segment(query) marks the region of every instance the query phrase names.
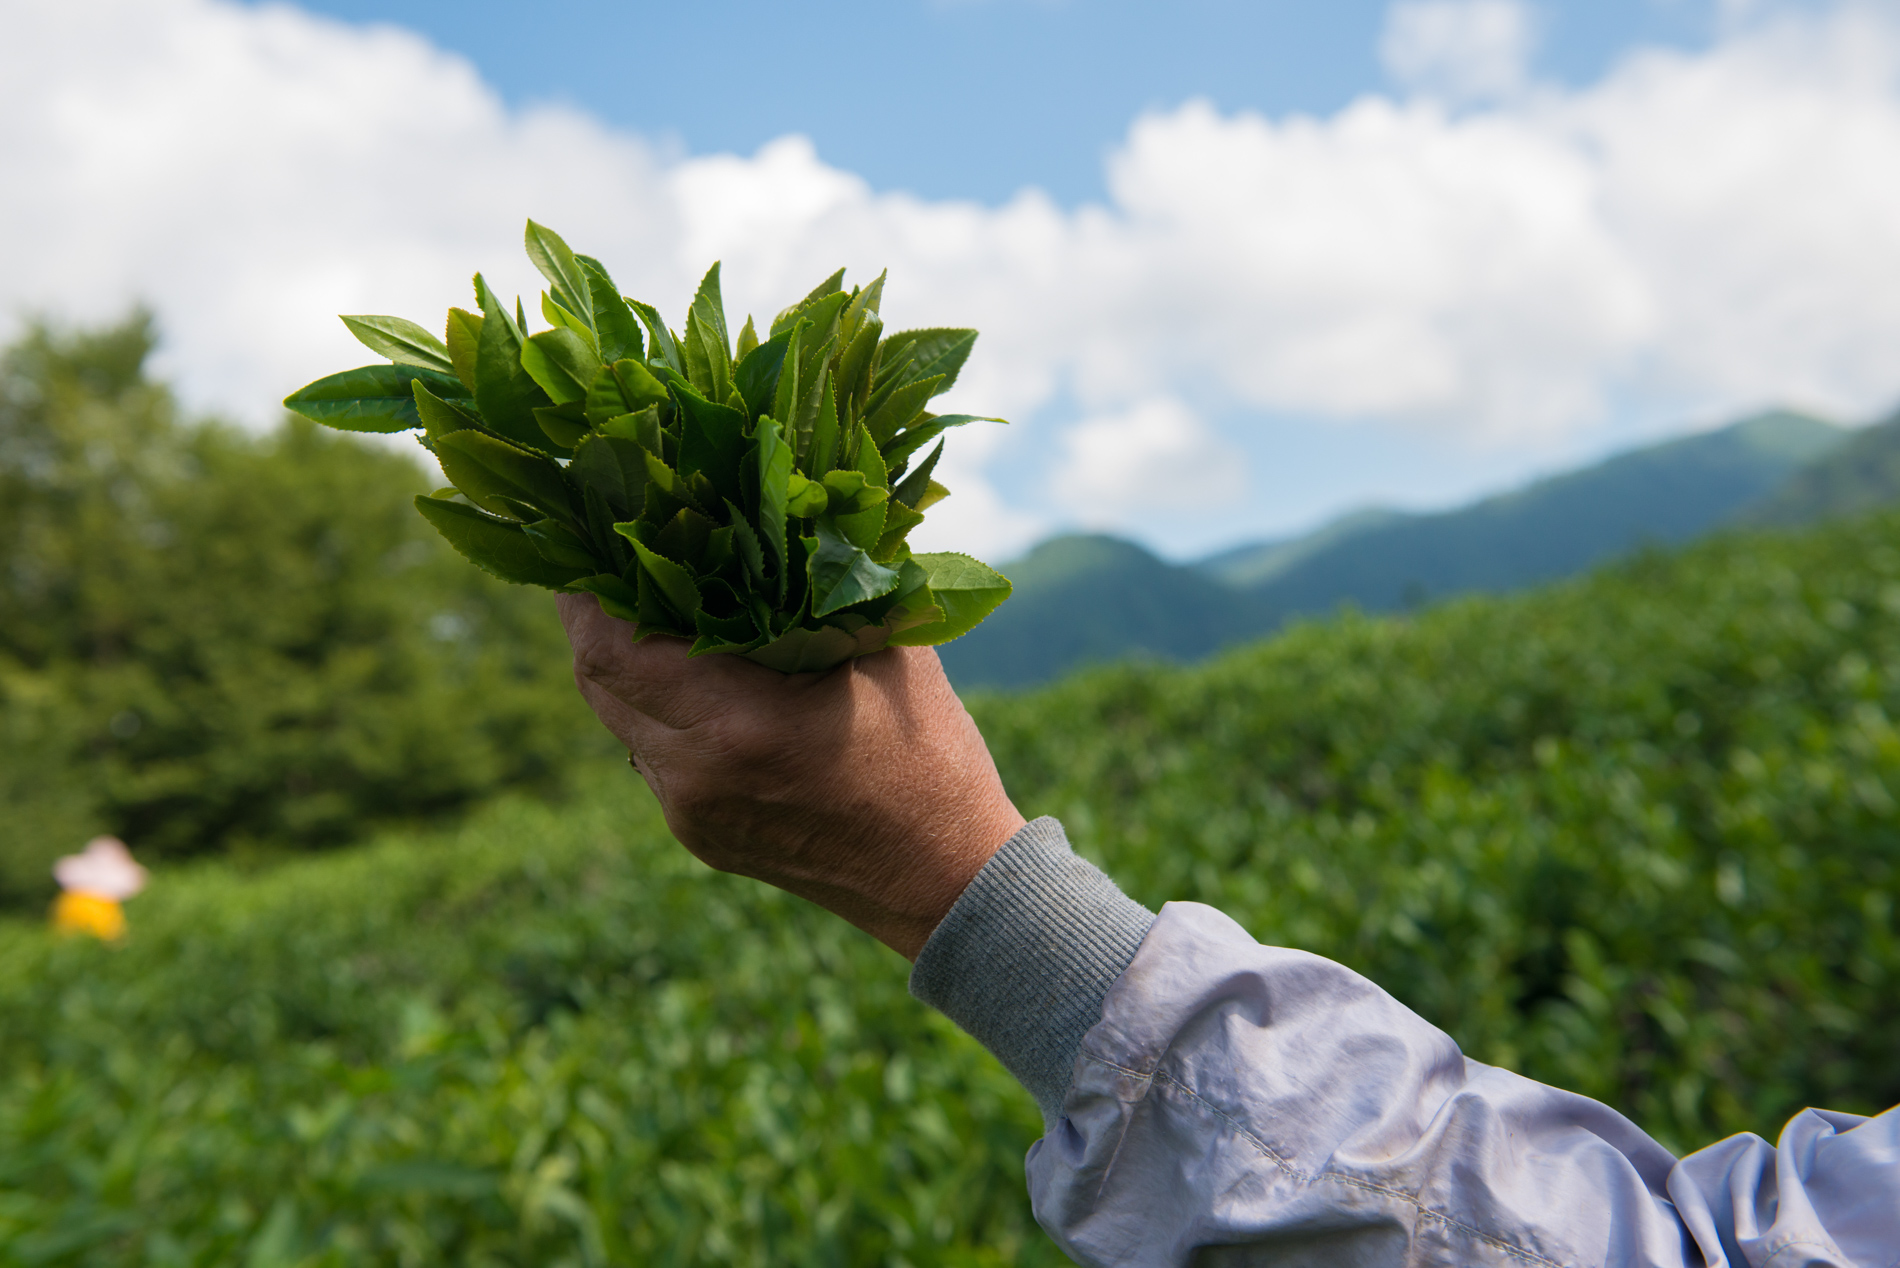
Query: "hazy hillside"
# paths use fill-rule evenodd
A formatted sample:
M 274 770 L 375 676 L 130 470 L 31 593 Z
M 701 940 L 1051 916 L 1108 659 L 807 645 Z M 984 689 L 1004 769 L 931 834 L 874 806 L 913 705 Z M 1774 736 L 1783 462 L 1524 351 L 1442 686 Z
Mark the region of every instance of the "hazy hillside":
M 1355 533 L 1298 561 L 1250 590 L 1276 618 L 1322 613 L 1347 602 L 1368 611 L 1394 610 L 1453 593 L 1505 591 L 1572 574 L 1644 544 L 1673 544 L 1692 539 L 1769 494 L 1793 472 L 1843 442 L 1844 430 L 1819 420 L 1786 412 L 1762 415 L 1716 431 L 1622 454 L 1591 467 L 1539 481 L 1523 489 L 1446 513 L 1409 517 Z
M 1782 525 L 1805 524 L 1866 510 L 1900 500 L 1900 412 L 1886 420 L 1850 435 L 1843 443 L 1798 472 L 1765 501 L 1743 513 L 1744 523 Z
M 1840 447 L 1849 432 L 1819 419 L 1784 411 L 1760 415 L 1715 431 L 1636 450 L 1454 511 L 1431 514 L 1367 511 L 1340 519 L 1306 537 L 1237 548 L 1187 566 L 1171 565 L 1134 544 L 1106 537 L 1055 538 L 1003 570 L 1016 584 L 1016 595 L 979 629 L 943 649 L 944 662 L 959 686 L 1020 686 L 1051 679 L 1078 665 L 1136 655 L 1188 660 L 1273 629 L 1295 616 L 1324 614 L 1348 604 L 1367 611 L 1390 611 L 1456 593 L 1506 591 L 1580 572 L 1645 543 L 1678 544 L 1728 521 L 1774 492 L 1791 474 Z M 1896 436 L 1893 481 L 1900 486 L 1900 436 Z
M 1144 655 L 1173 659 L 1195 659 L 1266 629 L 1268 615 L 1255 599 L 1187 568 L 1168 564 L 1136 544 L 1104 536 L 1078 535 L 1052 539 L 1004 570 L 1016 587 L 1014 596 L 974 632 L 939 649 L 947 671 L 959 686 L 1016 686 L 1045 681 L 1081 665 Z
M 1369 508 L 1344 515 L 1303 536 L 1234 547 L 1196 562 L 1193 566 L 1199 572 L 1232 587 L 1244 589 L 1265 584 L 1299 564 L 1350 539 L 1375 530 L 1411 522 L 1421 516 L 1387 508 Z

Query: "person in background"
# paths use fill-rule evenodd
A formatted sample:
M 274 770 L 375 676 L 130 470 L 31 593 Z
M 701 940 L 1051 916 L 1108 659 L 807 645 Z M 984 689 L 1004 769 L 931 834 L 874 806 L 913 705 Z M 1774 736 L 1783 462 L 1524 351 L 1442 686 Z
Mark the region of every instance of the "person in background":
M 1465 1058 L 1450 1038 L 1350 969 L 1301 951 L 1261 945 L 1213 907 L 1174 902 L 1151 914 L 1073 852 L 1055 819 L 1026 822 L 1007 796 L 983 741 L 929 649 L 893 648 L 820 675 L 783 676 L 731 655 L 688 658 L 683 640 L 634 635 L 583 594 L 560 599 L 581 691 L 657 796 L 675 837 L 710 867 L 763 880 L 832 910 L 913 961 L 910 989 L 981 1041 L 1038 1100 L 1047 1130 L 1028 1152 L 1027 1179 L 1037 1221 L 1082 1265 L 1437 1265 L 1895 1268 L 1900 1262 L 1900 1108 L 1870 1118 L 1810 1108 L 1785 1125 L 1777 1147 L 1743 1134 L 1678 1159 L 1610 1107 Z
M 126 925 L 122 904 L 145 888 L 149 874 L 134 860 L 125 844 L 115 837 L 103 836 L 92 839 L 81 853 L 60 858 L 52 868 L 61 890 L 52 910 L 52 925 L 62 933 L 86 934 L 109 942 L 124 937 Z

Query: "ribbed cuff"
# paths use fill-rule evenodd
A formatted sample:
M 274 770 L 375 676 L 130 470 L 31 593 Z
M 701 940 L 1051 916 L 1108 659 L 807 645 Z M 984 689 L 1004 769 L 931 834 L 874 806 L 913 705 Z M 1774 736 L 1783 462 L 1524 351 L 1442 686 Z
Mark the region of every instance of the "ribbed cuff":
M 1106 992 L 1133 959 L 1155 916 L 1122 893 L 1104 873 L 1072 852 L 1060 822 L 1046 816 L 1022 827 L 985 865 L 928 940 L 914 966 L 909 989 L 914 996 L 944 1013 L 979 1041 L 1032 1093 L 1050 1125 L 1059 1119 L 1083 1035 L 1098 1022 Z

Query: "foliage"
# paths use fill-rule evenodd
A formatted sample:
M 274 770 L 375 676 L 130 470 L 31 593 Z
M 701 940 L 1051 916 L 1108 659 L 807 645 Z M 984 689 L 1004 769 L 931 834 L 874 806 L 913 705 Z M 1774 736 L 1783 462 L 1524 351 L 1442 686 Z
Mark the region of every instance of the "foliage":
M 44 897 L 48 863 L 98 830 L 117 831 L 145 855 L 335 844 L 358 837 L 368 824 L 451 811 L 508 786 L 558 791 L 568 763 L 602 748 L 567 680 L 565 642 L 548 604 L 470 571 L 407 511 L 423 473 L 405 457 L 295 421 L 261 439 L 218 425 L 181 423 L 169 393 L 143 372 L 154 339 L 148 320 L 138 316 L 115 329 L 81 335 L 34 328 L 0 360 L 0 797 L 0 898 Z
M 595 593 L 606 610 L 653 632 L 694 638 L 693 653 L 734 652 L 785 672 L 821 670 L 890 644 L 935 645 L 966 633 L 1008 596 L 1009 582 L 967 555 L 912 553 L 905 538 L 946 490 L 931 479 L 947 429 L 977 418 L 927 413 L 926 403 L 952 386 L 977 337 L 975 330 L 927 329 L 884 335 L 879 310 L 884 278 L 845 293 L 842 268 L 776 318 L 762 341 L 749 317 L 733 343 L 714 263 L 691 303 L 683 336 L 666 328 L 653 306 L 622 298 L 599 260 L 573 253 L 554 232 L 528 221 L 526 250 L 551 287 L 540 298 L 549 329 L 531 335 L 519 300 L 513 315 L 476 273 L 477 313 L 450 309 L 445 341 L 400 317 L 343 317 L 353 334 L 392 362 L 334 374 L 293 393 L 284 404 L 319 422 L 353 431 L 419 430 L 454 487 L 415 501 L 420 512 L 468 559 L 506 581 Z M 910 460 L 935 439 L 938 446 L 908 475 Z
M 1742 1129 L 1768 1133 L 1805 1104 L 1871 1113 L 1900 1101 L 1900 930 L 1894 907 L 1900 876 L 1900 515 L 1891 513 L 1802 536 L 1728 536 L 1673 558 L 1652 553 L 1591 578 L 1520 598 L 1461 601 L 1408 619 L 1352 617 L 1308 625 L 1195 670 L 1132 666 L 1083 675 L 1030 697 L 975 700 L 972 707 L 1024 812 L 1058 814 L 1075 840 L 1145 903 L 1191 898 L 1222 907 L 1264 941 L 1313 950 L 1351 964 L 1455 1036 L 1472 1056 L 1610 1102 L 1678 1149 Z
M 960 1264 L 1060 1262 L 1028 1218 L 1019 1158 L 1037 1126 L 1032 1104 L 977 1047 L 904 996 L 902 964 L 861 934 L 786 895 L 705 871 L 666 841 L 658 813 L 624 768 L 562 810 L 510 800 L 450 834 L 413 835 L 248 877 L 223 864 L 160 871 L 122 948 L 56 942 L 36 927 L 0 925 L 0 1263 L 617 1263 Z M 1228 910 L 1263 940 L 1306 948 L 1356 966 L 1455 1036 L 1470 1054 L 1611 1102 L 1678 1150 L 1742 1129 L 1769 1133 L 1805 1103 L 1869 1113 L 1900 1100 L 1900 930 L 1893 903 L 1900 876 L 1900 515 L 1791 536 L 1736 536 L 1524 597 L 1467 601 L 1409 617 L 1315 623 L 1197 669 L 1107 668 L 1032 695 L 971 700 L 1021 808 L 1062 816 L 1076 841 L 1144 902 L 1196 899 Z
M 0 1264 L 591 1264 L 1059 1264 L 1027 1213 L 1020 1158 L 1038 1119 L 1031 1102 L 977 1045 L 907 997 L 902 961 L 855 930 L 780 892 L 708 872 L 668 840 L 658 811 L 625 766 L 566 812 L 515 800 L 491 805 L 454 833 L 289 863 L 259 878 L 219 865 L 165 875 L 128 909 L 133 931 L 124 947 L 57 939 L 20 925 L 0 933 Z

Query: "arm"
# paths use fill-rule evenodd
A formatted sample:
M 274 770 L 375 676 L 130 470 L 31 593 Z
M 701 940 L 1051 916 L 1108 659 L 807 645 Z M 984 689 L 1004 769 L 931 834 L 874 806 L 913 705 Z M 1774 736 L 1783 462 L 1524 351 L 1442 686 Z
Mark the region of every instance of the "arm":
M 1678 1162 L 1621 1116 L 1598 1104 L 1465 1059 L 1451 1040 L 1353 972 L 1314 955 L 1261 946 L 1212 908 L 1172 903 L 1155 919 L 1072 853 L 1053 819 L 1026 825 L 1004 793 L 986 749 L 927 649 L 892 649 L 819 676 L 784 677 L 729 655 L 688 660 L 677 639 L 641 642 L 584 596 L 562 598 L 582 692 L 633 755 L 682 843 L 713 867 L 765 879 L 836 912 L 916 962 L 912 989 L 982 1040 L 1039 1100 L 1050 1128 L 1028 1159 L 1036 1217 L 1078 1261 L 1091 1264 L 1447 1264 L 1880 1265 L 1900 1264 L 1900 1114 L 1869 1120 L 1807 1112 L 1788 1126 L 1780 1153 L 1740 1136 Z

